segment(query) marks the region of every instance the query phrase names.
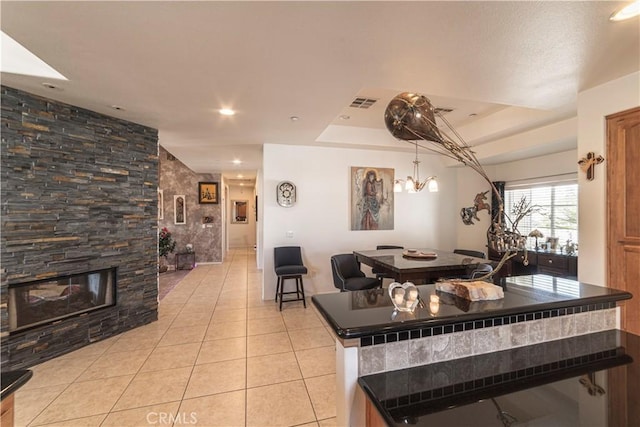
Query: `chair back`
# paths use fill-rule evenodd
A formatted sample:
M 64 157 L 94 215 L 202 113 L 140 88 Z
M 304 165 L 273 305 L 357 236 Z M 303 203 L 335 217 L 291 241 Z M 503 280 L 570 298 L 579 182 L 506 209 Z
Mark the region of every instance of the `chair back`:
M 404 249 L 404 247 L 403 246 L 389 245 L 377 245 L 376 248 L 377 250 L 388 249 Z
M 484 264 L 480 263 L 482 264 L 478 264 L 477 268 L 473 271 L 470 278 L 473 279 L 480 277 L 492 272 L 493 271 L 493 267 L 489 264 Z
M 286 246 L 282 247 L 274 247 L 274 268 L 285 266 L 302 266 L 303 264 L 301 252 L 301 248 L 298 246 Z
M 453 253 L 470 256 L 473 257 L 485 259 L 486 257 L 484 253 L 484 252 L 472 250 L 462 249 L 454 249 Z
M 345 290 L 346 280 L 355 277 L 365 277 L 365 274 L 360 269 L 360 265 L 354 254 L 351 253 L 347 254 L 340 254 L 331 256 L 331 263 L 334 286 L 339 289 Z

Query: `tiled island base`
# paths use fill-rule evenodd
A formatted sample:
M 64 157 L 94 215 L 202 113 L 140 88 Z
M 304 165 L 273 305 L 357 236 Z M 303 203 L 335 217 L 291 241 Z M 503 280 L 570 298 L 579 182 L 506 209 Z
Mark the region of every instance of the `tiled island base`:
M 503 317 L 472 322 L 463 323 L 384 335 L 385 343 L 369 346 L 370 339 L 362 338 L 358 351 L 359 376 L 365 375 L 461 358 L 519 347 L 602 331 L 616 329 L 618 308 L 597 309 L 581 312 L 590 308 L 584 307 L 574 309 L 581 311 L 575 314 L 558 315 L 558 310 L 554 310 L 556 316 L 543 318 L 542 313 L 508 316 L 508 321 Z M 567 309 L 561 311 L 566 314 Z
M 505 298 L 497 304 L 493 302 L 466 304 L 460 303 L 443 305 L 435 312 L 428 307 L 418 308 L 408 316 L 392 315 L 393 307 L 386 293 L 368 308 L 359 303 L 367 298 L 354 292 L 313 296 L 313 302 L 332 328 L 336 338 L 336 412 L 338 425 L 365 426 L 365 396 L 357 384 L 359 377 L 380 373 L 391 372 L 506 350 L 614 330 L 619 325 L 619 310 L 616 306 L 616 301 L 632 298 L 629 293 L 563 280 L 561 292 L 550 291 L 548 285 L 551 279 L 555 290 L 556 280 L 544 276 L 541 282 L 535 276 L 523 284 L 507 283 L 505 287 Z M 425 300 L 436 293 L 432 285 L 419 286 L 420 297 Z M 536 283 L 544 283 L 545 289 L 537 288 Z M 524 279 L 513 278 L 514 283 Z
M 469 425 L 500 425 L 500 421 L 510 421 L 503 425 L 605 426 L 640 425 L 640 411 L 636 411 L 640 341 L 640 337 L 615 330 L 610 330 L 432 364 L 360 377 L 358 382 L 367 397 L 367 425 L 403 426 L 407 424 L 420 426 Z M 624 382 L 619 380 L 621 373 L 627 372 Z M 631 402 L 626 407 L 620 402 Z

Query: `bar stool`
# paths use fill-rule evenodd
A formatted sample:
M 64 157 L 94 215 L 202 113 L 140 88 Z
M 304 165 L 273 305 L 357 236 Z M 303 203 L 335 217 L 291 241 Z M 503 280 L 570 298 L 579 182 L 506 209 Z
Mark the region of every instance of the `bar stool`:
M 276 303 L 280 298 L 280 304 L 279 308 L 281 312 L 283 302 L 303 301 L 304 306 L 306 309 L 306 303 L 303 284 L 302 275 L 307 273 L 307 269 L 303 264 L 301 253 L 301 248 L 298 246 L 287 246 L 285 247 L 278 247 L 274 248 L 274 267 L 277 278 L 277 283 L 275 299 Z M 284 292 L 284 281 L 287 279 L 295 279 L 296 283 L 296 291 Z M 288 294 L 296 294 L 296 298 L 284 300 L 282 296 Z

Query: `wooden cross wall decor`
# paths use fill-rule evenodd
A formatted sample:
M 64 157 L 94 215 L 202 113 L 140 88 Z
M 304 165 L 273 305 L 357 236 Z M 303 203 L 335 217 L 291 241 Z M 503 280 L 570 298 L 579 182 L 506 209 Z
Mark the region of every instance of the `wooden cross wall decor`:
M 582 171 L 586 172 L 586 176 L 589 181 L 593 180 L 595 176 L 594 174 L 595 170 L 595 165 L 600 164 L 604 161 L 604 158 L 600 155 L 596 157 L 594 152 L 588 152 L 586 157 L 580 159 L 578 163 L 580 166 Z

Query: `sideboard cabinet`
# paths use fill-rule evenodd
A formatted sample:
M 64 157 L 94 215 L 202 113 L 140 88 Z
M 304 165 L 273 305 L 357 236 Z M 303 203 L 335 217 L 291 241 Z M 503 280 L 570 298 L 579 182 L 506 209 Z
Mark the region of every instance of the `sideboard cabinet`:
M 524 251 L 520 251 L 504 265 L 503 269 L 497 274 L 500 276 L 514 276 L 534 274 L 546 274 L 559 277 L 577 278 L 578 255 L 574 254 L 569 255 L 560 253 L 543 251 L 527 251 L 526 258 L 529 264 L 525 265 L 525 256 Z M 503 253 L 488 249 L 489 259 L 496 262 L 502 259 Z

